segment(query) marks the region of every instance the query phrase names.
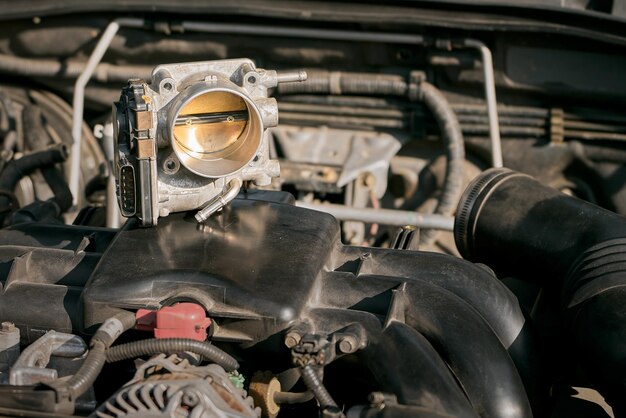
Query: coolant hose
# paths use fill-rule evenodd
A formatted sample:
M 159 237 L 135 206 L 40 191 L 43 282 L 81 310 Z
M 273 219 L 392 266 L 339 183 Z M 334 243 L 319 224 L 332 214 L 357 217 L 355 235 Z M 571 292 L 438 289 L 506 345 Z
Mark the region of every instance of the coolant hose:
M 60 214 L 67 211 L 71 208 L 72 202 L 72 195 L 66 180 L 62 172 L 54 166 L 49 166 L 41 169 L 41 172 L 44 178 L 54 195 L 53 201 L 59 206 Z
M 278 92 L 284 94 L 302 93 L 335 94 L 384 95 L 406 96 L 423 102 L 433 115 L 441 132 L 441 137 L 444 145 L 447 164 L 443 189 L 434 213 L 442 215 L 451 215 L 455 208 L 463 191 L 464 177 L 464 163 L 465 155 L 463 135 L 458 119 L 450 104 L 443 94 L 433 85 L 425 81 L 419 81 L 414 84 L 407 83 L 403 77 L 395 75 L 340 72 L 312 71 L 307 71 L 308 77 L 306 81 L 299 83 L 285 83 L 278 86 Z M 424 230 L 420 236 L 420 243 L 425 244 L 431 243 L 438 231 L 434 230 Z
M 42 111 L 40 107 L 32 105 L 25 107 L 23 111 L 25 144 L 27 148 L 36 151 L 44 150 L 51 144 L 51 139 L 43 123 Z M 72 206 L 72 196 L 68 185 L 61 171 L 52 164 L 39 168 L 43 176 L 54 195 L 53 201 L 57 204 L 61 214 L 65 212 Z
M 161 353 L 172 354 L 186 351 L 201 355 L 205 360 L 216 363 L 221 366 L 227 371 L 233 371 L 239 368 L 238 361 L 219 348 L 207 342 L 180 338 L 170 338 L 168 339 L 154 339 L 140 340 L 112 347 L 107 351 L 106 355 L 107 363 L 115 362 L 147 355 L 153 355 Z
M 56 145 L 45 150 L 29 153 L 18 159 L 13 160 L 8 163 L 0 175 L 0 190 L 13 191 L 20 179 L 36 169 L 54 164 L 63 162 L 67 159 L 69 151 L 65 145 Z
M 135 318 L 134 314 L 126 311 L 123 311 L 104 322 L 99 328 L 90 341 L 90 349 L 88 354 L 80 368 L 67 382 L 62 384 L 67 388 L 71 400 L 75 400 L 92 386 L 104 366 L 106 358 L 106 350 L 117 338 L 122 333 L 135 325 Z
M 626 414 L 626 402 L 622 396 L 626 391 L 626 359 L 623 354 L 626 336 L 626 218 L 543 185 L 529 176 L 504 169 L 491 169 L 476 178 L 465 192 L 459 204 L 455 224 L 455 241 L 460 252 L 467 259 L 489 265 L 502 277 L 509 275 L 534 281 L 560 289 L 566 329 L 577 351 L 577 357 L 590 380 L 613 407 L 618 417 Z
M 53 164 L 62 162 L 66 160 L 68 156 L 68 148 L 64 145 L 56 145 L 45 150 L 29 153 L 18 159 L 11 160 L 5 167 L 0 174 L 0 212 L 0 224 L 3 224 L 6 213 L 17 209 L 13 192 L 19 180 L 37 169 L 46 167 L 53 168 Z M 60 208 L 63 202 L 57 202 Z M 56 191 L 60 190 L 58 187 Z

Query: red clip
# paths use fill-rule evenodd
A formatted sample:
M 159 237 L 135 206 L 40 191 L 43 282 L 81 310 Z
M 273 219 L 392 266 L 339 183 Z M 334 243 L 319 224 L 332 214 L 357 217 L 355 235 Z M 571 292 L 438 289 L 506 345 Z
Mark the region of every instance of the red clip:
M 207 317 L 203 308 L 197 304 L 191 303 L 179 303 L 175 305 L 164 307 L 156 311 L 144 309 L 139 309 L 136 314 L 136 329 L 147 331 L 153 330 L 156 339 L 169 338 L 185 338 L 203 341 L 207 339 L 207 329 L 211 323 L 211 319 Z

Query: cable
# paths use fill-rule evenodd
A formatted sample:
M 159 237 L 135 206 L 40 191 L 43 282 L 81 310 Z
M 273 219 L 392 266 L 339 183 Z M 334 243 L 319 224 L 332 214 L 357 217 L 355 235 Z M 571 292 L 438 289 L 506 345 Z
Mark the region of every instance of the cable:
M 170 339 L 149 339 L 136 341 L 112 347 L 106 353 L 107 363 L 115 362 L 127 359 L 131 359 L 147 355 L 152 355 L 162 353 L 170 354 L 188 351 L 200 355 L 208 361 L 216 363 L 221 366 L 227 371 L 233 371 L 239 368 L 238 361 L 219 348 L 206 342 L 189 339 L 175 338 Z
M 300 371 L 302 379 L 307 388 L 312 392 L 319 403 L 321 409 L 329 407 L 337 408 L 337 405 L 311 365 L 305 365 Z
M 134 326 L 135 322 L 135 315 L 127 311 L 121 311 L 121 312 L 103 322 L 90 341 L 90 350 L 78 371 L 66 381 L 58 379 L 54 381 L 45 384 L 55 389 L 60 397 L 69 397 L 69 401 L 73 402 L 91 387 L 100 373 L 106 361 L 106 350 L 122 333 Z
M 423 81 L 418 86 L 417 95 L 431 111 L 438 124 L 444 144 L 447 160 L 444 186 L 436 208 L 433 214 L 444 215 L 451 215 L 455 210 L 464 188 L 464 165 L 465 155 L 463 135 L 456 114 L 443 94 L 431 84 Z M 420 235 L 420 244 L 428 244 L 433 242 L 436 234 L 434 230 L 425 230 Z

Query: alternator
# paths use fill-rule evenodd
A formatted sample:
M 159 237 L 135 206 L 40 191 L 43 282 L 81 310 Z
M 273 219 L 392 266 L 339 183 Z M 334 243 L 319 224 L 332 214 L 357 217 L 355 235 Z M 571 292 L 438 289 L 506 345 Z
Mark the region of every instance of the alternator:
M 134 378 L 102 405 L 90 416 L 101 418 L 159 417 L 166 418 L 260 418 L 260 408 L 254 408 L 252 398 L 246 396 L 245 390 L 236 387 L 228 374 L 219 365 L 193 366 L 187 360 L 174 355 L 167 357 L 161 354 L 144 363 L 137 371 Z
M 269 128 L 278 125 L 278 111 L 275 99 L 268 97 L 268 90 L 283 82 L 303 81 L 307 77 L 305 72 L 279 73 L 256 68 L 248 58 L 190 63 L 160 65 L 153 70 L 151 84 L 141 80 L 130 80 L 114 107 L 114 121 L 117 164 L 116 168 L 118 197 L 122 214 L 127 217 L 137 216 L 143 226 L 156 225 L 158 217 L 164 217 L 173 212 L 201 209 L 195 216 L 200 223 L 220 209 L 237 195 L 244 181 L 251 181 L 260 186 L 267 186 L 279 173 L 278 162 L 269 158 Z

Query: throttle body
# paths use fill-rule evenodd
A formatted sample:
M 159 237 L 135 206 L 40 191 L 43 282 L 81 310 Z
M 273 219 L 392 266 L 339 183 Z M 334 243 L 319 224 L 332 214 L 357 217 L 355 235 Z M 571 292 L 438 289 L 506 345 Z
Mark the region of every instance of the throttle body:
M 267 186 L 279 173 L 278 161 L 269 159 L 269 128 L 278 125 L 278 112 L 276 100 L 268 97 L 268 90 L 283 82 L 305 81 L 306 73 L 302 71 L 284 73 L 256 68 L 249 58 L 161 65 L 153 70 L 150 84 L 140 79 L 131 79 L 123 89 L 119 101 L 113 105 L 115 132 L 117 193 L 122 215 L 126 217 L 137 216 L 142 226 L 155 226 L 159 217 L 164 217 L 173 212 L 198 210 L 195 217 L 201 223 L 225 205 L 238 194 L 244 181 L 250 181 L 259 186 Z

